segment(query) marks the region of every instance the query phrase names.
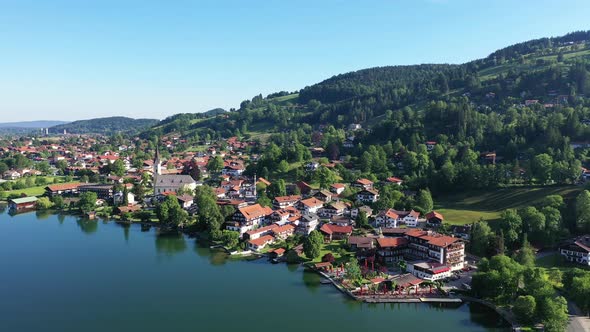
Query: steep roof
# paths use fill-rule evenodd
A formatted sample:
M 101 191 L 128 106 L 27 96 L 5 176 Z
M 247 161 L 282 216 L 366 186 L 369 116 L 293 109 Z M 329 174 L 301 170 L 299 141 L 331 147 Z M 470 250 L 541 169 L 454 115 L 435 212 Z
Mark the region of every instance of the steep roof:
M 383 238 L 378 238 L 377 240 L 378 246 L 382 248 L 391 247 L 396 247 L 406 245 L 408 244 L 408 240 L 406 238 L 400 237 L 387 237 Z
M 273 210 L 271 208 L 267 207 L 263 207 L 259 204 L 255 204 L 255 205 L 246 206 L 246 207 L 239 208 L 239 212 L 248 220 L 255 219 L 264 216 L 272 214 Z

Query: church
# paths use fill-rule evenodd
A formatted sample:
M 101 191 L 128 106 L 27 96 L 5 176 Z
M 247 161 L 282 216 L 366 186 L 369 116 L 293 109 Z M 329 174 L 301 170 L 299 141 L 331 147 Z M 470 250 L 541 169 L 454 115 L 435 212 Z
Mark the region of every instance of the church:
M 154 194 L 161 194 L 167 192 L 177 192 L 180 190 L 189 190 L 193 191 L 196 187 L 196 182 L 190 175 L 174 174 L 165 174 L 162 169 L 162 165 L 159 154 L 159 150 L 157 148 L 153 165 L 153 172 Z

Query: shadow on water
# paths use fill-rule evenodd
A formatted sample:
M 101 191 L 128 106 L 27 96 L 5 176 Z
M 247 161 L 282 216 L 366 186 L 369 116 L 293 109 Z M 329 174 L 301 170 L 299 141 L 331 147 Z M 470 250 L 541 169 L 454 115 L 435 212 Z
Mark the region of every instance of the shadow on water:
M 0 215 L 2 215 L 6 212 L 7 208 L 7 205 L 5 204 L 0 204 Z
M 224 265 L 228 261 L 229 255 L 222 249 L 212 249 L 204 242 L 198 240 L 195 240 L 193 250 L 199 257 L 208 258 L 211 265 L 216 266 Z
M 157 252 L 170 256 L 179 253 L 184 252 L 187 248 L 185 237 L 181 233 L 177 232 L 157 232 L 155 241 L 156 247 Z
M 130 232 L 131 224 L 127 223 L 123 223 L 117 222 L 116 224 L 122 228 L 123 230 L 124 238 L 127 243 L 129 242 L 129 236 Z M 104 220 L 103 223 L 108 223 L 108 220 Z
M 58 215 L 57 213 L 57 219 L 60 225 L 62 225 L 64 223 L 66 216 L 67 215 L 63 213 L 59 213 Z
M 91 220 L 84 218 L 80 218 L 82 219 L 77 219 L 76 223 L 79 226 L 83 233 L 87 234 L 91 234 L 95 233 L 98 229 L 98 225 L 97 221 Z
M 300 265 L 298 264 L 285 264 L 287 268 L 290 272 L 295 272 L 299 269 Z

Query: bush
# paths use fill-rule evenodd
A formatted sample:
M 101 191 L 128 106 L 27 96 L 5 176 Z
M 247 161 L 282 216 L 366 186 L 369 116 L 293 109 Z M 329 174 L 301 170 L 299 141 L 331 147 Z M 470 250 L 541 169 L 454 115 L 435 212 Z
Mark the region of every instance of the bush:
M 321 262 L 326 262 L 333 263 L 335 260 L 335 258 L 333 254 L 332 253 L 328 253 L 324 255 L 321 260 L 323 261 Z

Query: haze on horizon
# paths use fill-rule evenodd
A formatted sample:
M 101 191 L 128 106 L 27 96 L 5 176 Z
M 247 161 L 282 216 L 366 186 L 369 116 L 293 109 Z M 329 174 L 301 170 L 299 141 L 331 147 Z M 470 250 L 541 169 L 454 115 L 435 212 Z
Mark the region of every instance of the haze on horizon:
M 228 109 L 260 93 L 264 95 L 283 90 L 294 91 L 343 72 L 378 66 L 426 63 L 461 63 L 486 56 L 497 49 L 530 39 L 562 35 L 573 31 L 590 29 L 587 19 L 590 2 L 582 0 L 548 1 L 544 0 L 508 1 L 439 0 L 401 1 L 369 0 L 361 3 L 335 0 L 286 2 L 225 0 L 191 1 L 74 1 L 59 0 L 51 2 L 25 1 L 0 3 L 0 106 L 1 122 L 37 120 L 73 120 L 111 116 L 126 116 L 138 118 L 164 118 L 175 113 L 204 111 L 218 107 Z

